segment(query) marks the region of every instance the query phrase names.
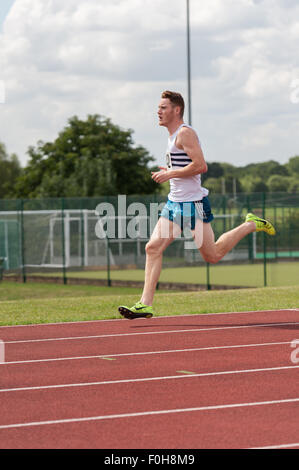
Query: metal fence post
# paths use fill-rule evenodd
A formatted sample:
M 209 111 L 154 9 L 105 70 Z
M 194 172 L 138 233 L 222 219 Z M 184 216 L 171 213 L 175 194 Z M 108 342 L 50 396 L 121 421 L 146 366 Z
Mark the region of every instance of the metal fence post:
M 254 258 L 253 241 L 253 235 L 251 232 L 248 236 L 248 257 L 253 263 Z M 251 212 L 251 208 L 250 195 L 247 195 L 247 212 L 249 213 Z
M 210 277 L 210 265 L 207 261 L 206 266 L 206 282 L 207 290 L 211 290 Z
M 107 256 L 107 284 L 110 288 L 111 286 L 111 281 L 110 264 L 110 249 L 109 238 L 107 234 L 106 238 Z
M 263 232 L 263 258 L 264 278 L 264 287 L 268 286 L 267 285 L 267 255 L 266 238 L 266 234 L 267 233 Z M 266 214 L 266 194 L 264 191 L 262 194 L 262 216 L 265 220 Z
M 22 198 L 20 201 L 21 221 L 21 235 L 20 239 L 21 249 L 21 259 L 22 273 L 23 283 L 27 282 L 26 270 L 25 263 L 25 242 L 24 223 L 24 201 Z
M 62 265 L 63 265 L 62 269 L 63 277 L 63 282 L 65 286 L 67 283 L 66 267 L 65 262 L 65 228 L 64 224 L 65 220 L 64 215 L 65 217 L 64 210 L 64 198 L 61 198 L 61 208 L 62 228 Z

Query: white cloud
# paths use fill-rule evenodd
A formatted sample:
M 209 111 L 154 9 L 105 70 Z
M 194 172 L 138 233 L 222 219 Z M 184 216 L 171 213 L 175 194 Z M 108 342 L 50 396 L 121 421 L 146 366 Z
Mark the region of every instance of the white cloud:
M 163 162 L 167 133 L 157 125 L 156 110 L 161 91 L 166 88 L 181 91 L 186 97 L 186 17 L 185 2 L 181 0 L 86 0 L 82 2 L 75 0 L 16 0 L 5 22 L 0 39 L 0 80 L 5 81 L 6 101 L 0 108 L 0 140 L 7 144 L 9 152 L 16 152 L 25 164 L 28 145 L 36 145 L 37 141 L 54 139 L 70 117 L 76 114 L 82 118 L 94 112 L 109 117 L 122 127 L 135 129 L 135 142 L 143 145 L 156 157 L 159 163 Z M 206 152 L 207 159 L 227 161 L 237 164 L 273 158 L 285 160 L 298 152 L 298 108 L 290 99 L 290 84 L 299 77 L 299 61 L 297 51 L 299 31 L 299 8 L 296 1 L 268 0 L 211 0 L 200 4 L 191 0 L 192 105 L 193 124 L 198 130 Z
M 0 104 L 4 104 L 5 102 L 5 82 L 1 80 L 0 81 Z

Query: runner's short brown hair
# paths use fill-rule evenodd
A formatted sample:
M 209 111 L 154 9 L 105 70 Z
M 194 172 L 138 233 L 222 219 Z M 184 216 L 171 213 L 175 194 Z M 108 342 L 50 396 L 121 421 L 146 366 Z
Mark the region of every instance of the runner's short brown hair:
M 184 114 L 184 110 L 185 106 L 184 100 L 180 93 L 174 92 L 167 90 L 163 92 L 161 96 L 163 98 L 168 98 L 174 106 L 179 106 L 181 111 L 180 113 L 180 117 L 182 118 Z

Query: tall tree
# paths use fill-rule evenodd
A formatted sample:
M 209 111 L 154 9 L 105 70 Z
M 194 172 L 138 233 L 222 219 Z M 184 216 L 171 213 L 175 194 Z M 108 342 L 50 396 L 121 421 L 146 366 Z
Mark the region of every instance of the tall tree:
M 28 151 L 30 160 L 15 187 L 17 197 L 90 197 L 120 194 L 149 194 L 159 191 L 159 187 L 151 178 L 151 168 L 147 165 L 154 160 L 143 146 L 134 146 L 132 136 L 133 130 L 123 130 L 108 119 L 98 115 L 89 115 L 86 120 L 82 120 L 75 116 L 69 119 L 68 124 L 59 134 L 55 141 L 46 143 L 40 141 L 36 148 L 30 147 Z
M 291 157 L 286 165 L 287 168 L 290 175 L 296 175 L 298 178 L 299 172 L 299 156 L 297 155 L 298 156 Z
M 0 142 L 0 198 L 7 198 L 12 196 L 14 184 L 21 173 L 21 166 L 19 161 L 17 155 L 13 154 L 9 156 L 7 153 L 6 148 L 4 144 Z

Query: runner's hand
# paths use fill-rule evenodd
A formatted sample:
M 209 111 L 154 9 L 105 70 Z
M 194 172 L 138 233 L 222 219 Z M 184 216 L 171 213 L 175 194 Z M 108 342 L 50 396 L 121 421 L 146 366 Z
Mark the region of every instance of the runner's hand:
M 171 179 L 171 171 L 167 170 L 167 168 L 165 167 L 160 167 L 159 165 L 160 171 L 156 172 L 151 172 L 152 178 L 155 182 L 160 184 L 165 182 Z

